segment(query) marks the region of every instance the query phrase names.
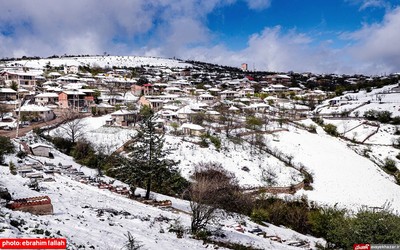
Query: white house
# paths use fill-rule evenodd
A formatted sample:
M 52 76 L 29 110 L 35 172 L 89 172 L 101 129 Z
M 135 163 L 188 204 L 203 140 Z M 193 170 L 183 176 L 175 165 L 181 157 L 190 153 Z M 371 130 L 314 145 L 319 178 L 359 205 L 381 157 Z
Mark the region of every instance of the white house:
M 21 106 L 20 110 L 21 112 L 21 119 L 24 120 L 24 119 L 30 121 L 48 121 L 54 119 L 55 117 L 53 110 L 47 107 L 35 105 L 23 105 L 25 106 Z M 19 109 L 17 109 L 14 111 L 16 115 L 18 115 Z
M 50 150 L 53 148 L 50 146 L 45 144 L 37 143 L 32 145 L 31 144 L 30 148 L 32 152 L 32 154 L 38 156 L 49 157 L 50 155 Z
M 56 93 L 50 92 L 47 92 L 39 94 L 34 97 L 35 99 L 35 104 L 42 105 L 54 104 L 58 104 L 58 94 Z
M 205 131 L 205 130 L 206 129 L 199 125 L 190 123 L 185 123 L 179 128 L 181 128 L 183 133 L 187 135 L 191 135 L 198 136 L 202 135 Z

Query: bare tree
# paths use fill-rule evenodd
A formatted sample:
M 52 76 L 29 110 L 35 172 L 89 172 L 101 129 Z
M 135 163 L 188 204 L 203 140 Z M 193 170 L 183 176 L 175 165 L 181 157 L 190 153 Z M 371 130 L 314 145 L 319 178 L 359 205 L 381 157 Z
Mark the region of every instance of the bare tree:
M 217 111 L 220 113 L 219 120 L 222 125 L 225 132 L 226 137 L 230 137 L 230 132 L 231 134 L 232 129 L 234 129 L 234 115 L 233 111 L 229 110 L 229 107 L 224 104 L 222 104 L 217 107 Z
M 62 121 L 63 119 L 63 123 L 59 128 L 59 132 L 62 133 L 62 137 L 66 138 L 69 140 L 73 143 L 77 142 L 79 138 L 81 138 L 82 137 L 84 133 L 84 129 L 86 125 L 82 118 L 81 114 L 75 111 L 71 110 L 65 110 L 61 115 Z
M 190 205 L 192 213 L 191 228 L 192 233 L 194 234 L 206 228 L 208 224 L 217 218 L 219 214 L 217 209 L 224 209 L 233 212 L 241 212 L 250 207 L 251 202 L 246 200 L 239 187 L 238 182 L 233 173 L 228 172 L 222 167 L 220 163 L 210 162 L 200 162 L 195 167 L 195 172 L 193 176 L 192 175 L 193 181 L 189 191 Z

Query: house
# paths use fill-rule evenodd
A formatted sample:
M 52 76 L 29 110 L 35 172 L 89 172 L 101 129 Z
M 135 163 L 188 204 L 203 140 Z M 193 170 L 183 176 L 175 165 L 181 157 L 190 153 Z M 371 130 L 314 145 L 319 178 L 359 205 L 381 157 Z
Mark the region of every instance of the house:
M 205 132 L 205 128 L 199 125 L 190 123 L 185 123 L 179 128 L 182 130 L 183 134 L 187 135 L 200 136 Z
M 7 85 L 11 86 L 12 82 L 14 82 L 19 86 L 26 89 L 30 90 L 34 90 L 36 86 L 37 79 L 36 78 L 44 73 L 42 72 L 44 71 L 34 70 L 8 70 L 10 71 L 5 71 L 1 74 Z
M 20 116 L 22 121 L 26 120 L 27 121 L 49 121 L 54 119 L 55 117 L 53 110 L 47 107 L 35 105 L 24 105 L 14 111 L 16 116 L 17 116 L 19 111 L 21 112 Z
M 153 85 L 151 84 L 143 84 L 143 86 L 135 84 L 131 86 L 131 92 L 135 95 L 139 96 L 146 95 L 152 95 L 154 91 Z
M 270 83 L 275 84 L 279 83 L 283 84 L 287 84 L 290 83 L 291 79 L 291 77 L 287 75 L 281 74 L 277 74 L 273 75 L 270 75 L 266 77 L 267 81 Z
M 213 102 L 215 98 L 214 96 L 208 93 L 205 93 L 198 96 L 199 100 L 207 102 Z
M 156 111 L 160 110 L 162 107 L 164 103 L 164 101 L 160 99 L 156 98 L 153 97 L 155 96 L 141 96 L 138 102 L 141 106 L 146 105 L 150 107 L 152 109 Z
M 83 92 L 79 90 L 65 90 L 58 94 L 59 106 L 60 108 L 64 108 L 73 109 L 80 111 L 85 108 L 87 107 L 87 103 L 85 102 L 85 98 L 86 94 Z
M 67 74 L 77 74 L 79 71 L 79 67 L 75 65 L 72 65 L 68 66 L 64 66 L 64 73 Z
M 229 90 L 226 90 L 222 91 L 218 93 L 221 99 L 231 99 L 235 97 L 236 91 Z
M 97 105 L 96 104 L 95 110 L 96 108 L 96 113 L 99 114 L 107 114 L 115 111 L 115 106 L 113 106 L 107 103 L 101 103 Z
M 7 204 L 6 207 L 10 209 L 24 212 L 28 212 L 37 215 L 48 215 L 53 214 L 53 207 L 51 201 L 51 199 L 47 196 L 40 196 L 36 197 L 26 198 L 14 200 Z
M 58 99 L 59 95 L 56 93 L 48 92 L 43 93 L 39 94 L 34 97 L 35 101 L 35 104 L 40 105 L 46 105 L 53 104 L 51 105 L 58 104 Z
M 37 143 L 30 146 L 30 147 L 32 154 L 38 156 L 49 157 L 51 155 L 50 150 L 53 148 L 50 146 L 45 144 Z
M 10 88 L 0 88 L 0 101 L 9 101 L 16 100 L 17 98 L 17 91 L 14 90 Z
M 282 92 L 287 90 L 287 87 L 281 84 L 273 84 L 268 87 L 270 88 L 263 89 L 265 88 L 261 89 L 266 92 Z
M 119 110 L 112 113 L 111 112 L 112 124 L 110 125 L 124 126 L 128 126 L 132 123 L 136 124 L 136 123 L 139 119 L 139 115 L 137 111 Z

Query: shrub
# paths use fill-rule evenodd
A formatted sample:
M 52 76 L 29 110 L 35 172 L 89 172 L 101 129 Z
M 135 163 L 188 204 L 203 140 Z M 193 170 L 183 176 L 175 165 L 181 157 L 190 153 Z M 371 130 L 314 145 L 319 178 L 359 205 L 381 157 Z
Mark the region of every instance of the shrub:
M 212 143 L 213 143 L 218 152 L 220 150 L 221 146 L 221 140 L 217 137 L 213 136 L 209 135 L 211 136 L 208 136 L 211 142 Z
M 11 174 L 13 175 L 17 175 L 17 172 L 15 164 L 11 161 L 9 163 L 9 169 Z
M 27 156 L 27 153 L 21 150 L 19 151 L 18 152 L 16 155 L 18 158 L 23 159 Z
M 315 116 L 317 117 L 313 117 L 312 120 L 313 121 L 317 124 L 321 126 L 324 124 L 323 118 L 319 117 Z
M 331 124 L 326 124 L 324 127 L 325 132 L 326 132 L 330 135 L 334 136 L 338 136 L 337 127 L 335 125 Z
M 384 167 L 384 169 L 391 173 L 394 173 L 398 170 L 396 166 L 396 162 L 392 159 L 388 158 L 385 158 Z
M 260 224 L 264 224 L 265 221 L 268 221 L 269 215 L 267 211 L 265 209 L 261 208 L 254 208 L 250 216 L 251 220 L 256 223 Z
M 74 145 L 74 143 L 67 139 L 60 137 L 54 137 L 53 139 L 52 137 L 52 142 L 58 150 L 59 150 L 64 153 L 69 155 Z
M 392 113 L 389 111 L 380 111 L 382 112 L 377 112 L 377 120 L 382 123 L 389 123 L 391 121 L 391 117 Z

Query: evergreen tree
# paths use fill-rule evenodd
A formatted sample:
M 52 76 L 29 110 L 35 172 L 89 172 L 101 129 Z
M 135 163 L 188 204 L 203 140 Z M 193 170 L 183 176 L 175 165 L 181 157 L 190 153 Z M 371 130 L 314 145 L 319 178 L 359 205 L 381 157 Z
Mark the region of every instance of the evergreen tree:
M 12 142 L 9 138 L 2 136 L 0 136 L 0 164 L 4 164 L 4 157 L 6 154 L 10 154 L 15 152 L 14 146 Z
M 151 190 L 153 189 L 153 184 L 155 189 L 162 192 L 163 184 L 171 178 L 171 175 L 179 175 L 176 168 L 177 162 L 166 158 L 170 152 L 169 150 L 164 148 L 164 133 L 157 130 L 155 121 L 158 116 L 152 115 L 146 119 L 142 120 L 137 135 L 133 138 L 132 143 L 127 146 L 128 156 L 116 170 L 115 175 L 123 181 L 127 183 L 132 187 L 143 186 L 146 190 L 145 198 L 149 199 Z

